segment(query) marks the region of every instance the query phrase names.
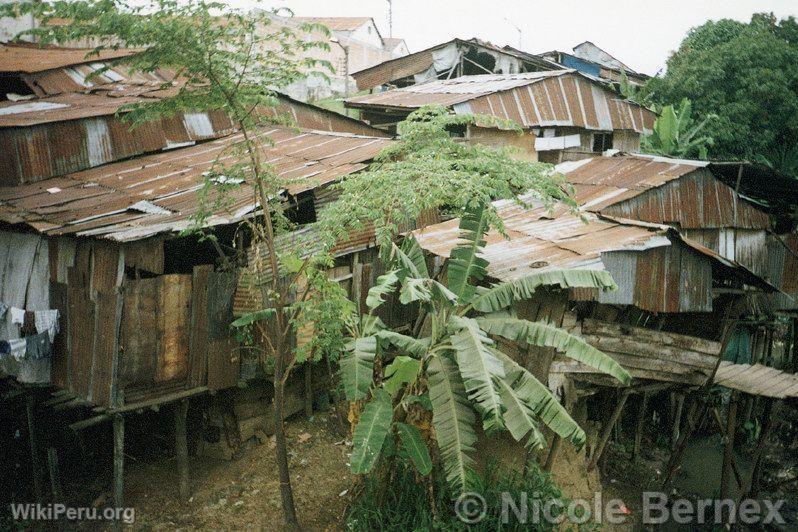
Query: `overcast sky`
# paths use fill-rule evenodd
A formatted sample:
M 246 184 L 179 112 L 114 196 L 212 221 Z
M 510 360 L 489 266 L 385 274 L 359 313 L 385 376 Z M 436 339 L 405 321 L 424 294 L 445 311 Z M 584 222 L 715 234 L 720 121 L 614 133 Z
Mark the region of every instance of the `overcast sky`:
M 771 11 L 781 18 L 791 15 L 798 16 L 798 0 L 614 0 L 610 1 L 574 0 L 393 0 L 393 36 L 405 38 L 411 52 L 457 37 L 478 37 L 500 45 L 508 44 L 519 46 L 519 35 L 514 25 L 521 29 L 521 48 L 530 52 L 542 52 L 555 49 L 565 51 L 586 40 L 593 41 L 633 69 L 653 75 L 663 67 L 670 52 L 676 49 L 688 30 L 710 19 L 732 18 L 747 22 L 753 12 Z M 266 0 L 266 5 L 288 7 L 301 16 L 372 16 L 384 37 L 388 36 L 388 0 Z M 243 3 L 247 0 L 239 0 L 230 3 Z

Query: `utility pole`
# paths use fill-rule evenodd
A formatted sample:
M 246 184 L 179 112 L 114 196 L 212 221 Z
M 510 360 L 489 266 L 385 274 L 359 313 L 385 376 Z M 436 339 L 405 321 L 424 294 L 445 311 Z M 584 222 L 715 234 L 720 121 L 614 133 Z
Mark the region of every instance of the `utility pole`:
M 388 4 L 388 18 L 389 34 L 389 38 L 392 38 L 392 6 L 393 0 L 387 0 Z

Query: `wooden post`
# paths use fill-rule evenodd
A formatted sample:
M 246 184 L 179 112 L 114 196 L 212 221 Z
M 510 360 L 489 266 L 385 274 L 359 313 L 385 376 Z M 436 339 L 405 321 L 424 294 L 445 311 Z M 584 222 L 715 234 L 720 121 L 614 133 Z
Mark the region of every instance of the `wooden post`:
M 305 414 L 308 418 L 313 415 L 313 399 L 314 399 L 312 371 L 312 358 L 309 357 L 305 364 L 304 383 L 304 406 Z
M 603 452 L 611 433 L 613 427 L 619 418 L 624 405 L 629 394 L 629 389 L 622 391 L 609 420 L 604 427 L 597 446 L 594 451 L 588 466 L 588 470 L 594 469 Z
M 123 471 L 124 467 L 124 418 L 122 414 L 116 413 L 113 418 L 113 467 L 114 497 L 114 504 L 117 509 L 123 507 L 124 491 Z
M 188 399 L 183 399 L 176 404 L 175 411 L 175 444 L 178 468 L 178 476 L 179 494 L 181 501 L 186 501 L 189 497 L 188 458 L 186 426 L 188 407 Z
M 633 460 L 637 460 L 639 457 L 643 433 L 645 426 L 646 412 L 648 405 L 650 393 L 644 393 L 638 413 L 635 430 L 633 451 L 632 456 Z
M 765 443 L 774 423 L 773 422 L 776 412 L 776 400 L 772 398 L 767 398 L 766 401 L 763 414 L 763 422 L 760 436 L 755 449 L 752 461 L 752 471 L 748 486 L 746 497 L 755 498 L 758 494 L 761 475 L 761 458 Z
M 736 428 L 736 416 L 738 404 L 738 392 L 732 392 L 729 404 L 724 452 L 723 465 L 721 473 L 721 500 L 725 500 L 729 498 L 730 493 L 729 488 L 729 475 L 731 471 L 732 465 L 735 432 Z
M 744 486 L 741 473 L 737 464 L 736 458 L 732 454 L 731 461 L 731 467 L 735 477 L 737 485 L 742 489 Z M 719 412 L 717 408 L 712 408 L 713 414 L 721 434 L 723 434 L 726 432 L 726 428 L 725 428 Z
M 26 411 L 30 449 L 32 474 L 36 499 L 37 502 L 41 504 L 43 501 L 43 489 L 41 475 L 41 469 L 36 422 L 34 421 L 35 398 L 31 393 L 26 396 Z
M 56 449 L 51 446 L 48 450 L 47 460 L 51 486 L 52 497 L 54 502 L 63 502 L 63 494 L 58 466 L 58 459 Z
M 561 445 L 562 439 L 558 434 L 554 434 L 550 448 L 545 462 L 542 469 L 547 472 L 551 470 L 557 454 Z
M 673 424 L 671 436 L 671 445 L 672 449 L 676 447 L 679 439 L 681 428 L 681 422 L 685 397 L 683 393 L 675 393 L 675 410 L 673 418 Z

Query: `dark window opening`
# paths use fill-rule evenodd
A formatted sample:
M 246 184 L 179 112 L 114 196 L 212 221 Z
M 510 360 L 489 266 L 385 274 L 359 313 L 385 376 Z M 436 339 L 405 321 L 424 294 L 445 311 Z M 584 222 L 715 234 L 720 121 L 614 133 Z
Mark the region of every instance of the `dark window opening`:
M 35 94 L 27 84 L 17 75 L 0 75 L 0 100 L 4 101 L 8 99 L 8 94 L 11 93 L 22 96 L 26 96 Z
M 308 191 L 299 194 L 294 198 L 294 202 L 286 209 L 285 214 L 289 221 L 295 224 L 300 225 L 316 222 L 315 197 L 312 191 Z
M 482 75 L 494 72 L 496 60 L 490 53 L 480 52 L 472 46 L 464 56 L 463 63 L 463 75 Z
M 449 133 L 450 137 L 460 138 L 464 138 L 466 136 L 467 128 L 466 124 L 453 124 L 446 126 L 446 131 Z
M 593 152 L 600 153 L 612 148 L 613 144 L 613 135 L 610 131 L 610 133 L 595 133 L 593 136 Z

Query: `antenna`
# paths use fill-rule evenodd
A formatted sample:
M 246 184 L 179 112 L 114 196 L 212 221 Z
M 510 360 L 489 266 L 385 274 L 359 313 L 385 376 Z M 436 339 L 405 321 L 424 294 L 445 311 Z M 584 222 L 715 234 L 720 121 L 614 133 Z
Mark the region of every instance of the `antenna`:
M 522 33 L 523 35 L 522 29 L 511 20 L 509 18 L 505 17 L 504 16 L 504 20 L 512 26 L 518 33 L 518 47 L 520 51 L 522 48 Z M 390 3 L 391 0 L 389 0 Z

